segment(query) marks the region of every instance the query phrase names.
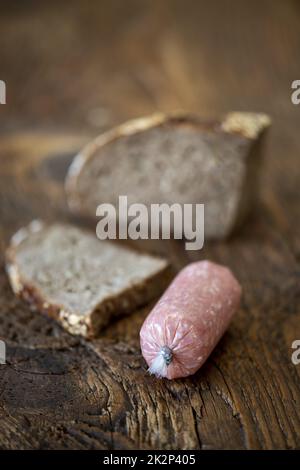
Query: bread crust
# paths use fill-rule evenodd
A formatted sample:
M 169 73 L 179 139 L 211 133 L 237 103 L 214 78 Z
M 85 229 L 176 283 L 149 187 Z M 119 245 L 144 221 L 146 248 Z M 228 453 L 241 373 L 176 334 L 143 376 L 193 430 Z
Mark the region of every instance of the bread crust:
M 84 216 L 90 215 L 84 206 L 84 203 L 79 196 L 77 189 L 80 176 L 83 169 L 93 157 L 95 152 L 118 139 L 128 136 L 136 135 L 143 132 L 166 125 L 189 125 L 202 130 L 207 130 L 220 132 L 226 134 L 236 134 L 248 140 L 254 140 L 266 129 L 270 126 L 271 120 L 268 115 L 261 113 L 231 112 L 226 115 L 221 120 L 205 121 L 192 114 L 181 112 L 167 114 L 161 113 L 156 113 L 152 115 L 128 121 L 100 135 L 84 147 L 80 153 L 75 156 L 67 174 L 65 184 L 65 189 L 69 206 L 71 210 Z
M 22 277 L 15 258 L 16 249 L 25 239 L 30 237 L 33 234 L 44 229 L 46 224 L 39 220 L 33 220 L 27 227 L 23 227 L 17 231 L 11 239 L 10 244 L 5 253 L 6 266 L 6 270 L 13 292 L 19 297 L 27 301 L 32 309 L 41 311 L 56 320 L 62 307 L 58 305 L 51 304 L 44 298 L 37 288 L 37 287 L 27 283 Z
M 169 263 L 161 258 L 165 263 L 161 270 L 136 284 L 120 291 L 117 295 L 108 297 L 100 302 L 89 315 L 82 317 L 77 316 L 72 312 L 66 310 L 64 306 L 56 304 L 44 297 L 37 287 L 22 277 L 16 258 L 16 250 L 22 243 L 25 239 L 38 232 L 46 229 L 47 225 L 39 220 L 34 220 L 29 225 L 18 230 L 11 239 L 10 244 L 5 252 L 6 270 L 13 292 L 20 298 L 26 301 L 32 310 L 37 311 L 54 319 L 71 334 L 75 335 L 79 335 L 89 339 L 97 337 L 99 333 L 112 319 L 132 312 L 134 309 L 146 304 L 160 294 L 167 285 L 170 279 L 170 268 Z

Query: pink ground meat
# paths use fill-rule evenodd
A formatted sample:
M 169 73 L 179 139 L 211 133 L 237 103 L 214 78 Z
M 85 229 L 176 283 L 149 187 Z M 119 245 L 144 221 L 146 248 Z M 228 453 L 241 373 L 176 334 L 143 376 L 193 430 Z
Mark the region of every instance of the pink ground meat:
M 149 371 L 159 377 L 164 377 L 171 379 L 192 375 L 202 366 L 226 330 L 240 303 L 241 287 L 229 269 L 220 265 L 207 261 L 202 261 L 188 264 L 176 277 L 146 319 L 141 329 L 140 336 L 142 353 L 149 367 Z

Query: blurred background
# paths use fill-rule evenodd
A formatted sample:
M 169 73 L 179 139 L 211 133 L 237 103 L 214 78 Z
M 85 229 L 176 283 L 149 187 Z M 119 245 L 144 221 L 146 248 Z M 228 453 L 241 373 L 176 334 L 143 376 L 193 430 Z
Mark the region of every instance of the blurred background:
M 77 0 L 69 2 L 27 0 L 22 2 L 1 1 L 0 30 L 0 78 L 7 83 L 7 104 L 0 106 L 0 134 L 5 137 L 0 148 L 2 164 L 12 165 L 14 152 L 21 150 L 32 154 L 60 154 L 67 157 L 56 164 L 55 177 L 61 180 L 72 155 L 88 140 L 109 127 L 127 119 L 158 111 L 187 110 L 211 117 L 233 110 L 262 111 L 270 114 L 273 122 L 263 176 L 264 200 L 295 245 L 300 231 L 289 224 L 299 216 L 298 207 L 294 202 L 299 183 L 298 173 L 300 148 L 299 133 L 299 108 L 291 102 L 291 82 L 299 77 L 300 63 L 300 3 L 296 0 L 212 0 L 208 1 L 176 0 L 111 0 L 89 1 Z M 42 167 L 40 174 L 49 170 Z
M 291 83 L 299 74 L 299 57 L 300 3 L 296 0 L 212 0 L 208 1 L 156 0 L 103 0 L 86 2 L 81 0 L 67 2 L 26 0 L 21 2 L 1 1 L 0 31 L 1 35 L 0 54 L 1 79 L 7 82 L 7 108 L 1 108 L 1 131 L 27 127 L 76 128 L 96 133 L 100 129 L 118 121 L 159 110 L 167 111 L 182 108 L 210 115 L 234 109 L 263 110 L 270 113 L 281 125 L 291 112 L 296 119 L 297 110 L 290 105 Z

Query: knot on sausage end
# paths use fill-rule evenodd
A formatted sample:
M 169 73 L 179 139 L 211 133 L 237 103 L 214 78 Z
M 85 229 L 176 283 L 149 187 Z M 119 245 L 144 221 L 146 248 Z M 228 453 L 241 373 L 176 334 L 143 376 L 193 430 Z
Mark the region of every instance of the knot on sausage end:
M 150 373 L 155 375 L 158 377 L 166 377 L 167 373 L 167 368 L 172 361 L 173 357 L 173 355 L 172 350 L 166 345 L 162 347 L 150 366 L 148 370 Z

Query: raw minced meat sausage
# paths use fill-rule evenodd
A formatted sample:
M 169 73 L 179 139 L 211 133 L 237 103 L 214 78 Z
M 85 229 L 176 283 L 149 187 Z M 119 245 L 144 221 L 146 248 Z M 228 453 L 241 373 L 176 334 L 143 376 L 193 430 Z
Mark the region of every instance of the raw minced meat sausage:
M 241 288 L 238 282 L 228 268 L 208 261 L 200 261 L 188 265 L 178 274 L 146 319 L 141 329 L 140 336 L 142 353 L 149 366 L 149 372 L 159 377 L 164 377 L 171 379 L 192 375 L 202 366 L 224 333 L 240 304 Z

